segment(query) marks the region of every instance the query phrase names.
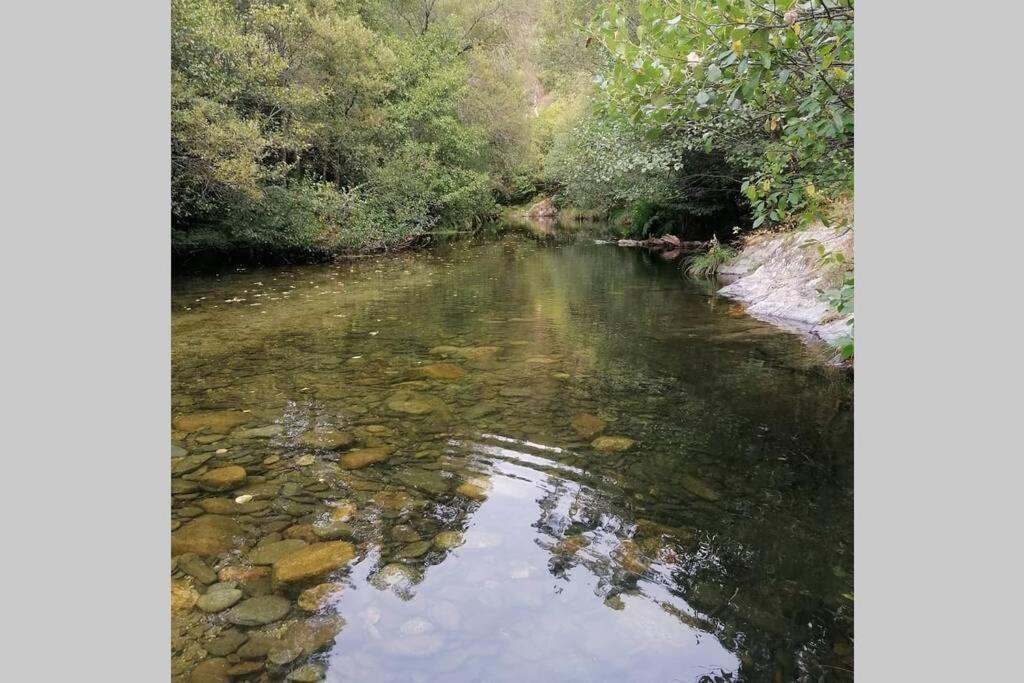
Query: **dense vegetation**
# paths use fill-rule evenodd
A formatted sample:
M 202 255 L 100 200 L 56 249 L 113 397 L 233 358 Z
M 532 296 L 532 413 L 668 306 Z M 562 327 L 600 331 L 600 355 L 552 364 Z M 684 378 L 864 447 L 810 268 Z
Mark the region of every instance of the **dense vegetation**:
M 626 231 L 641 236 L 671 231 L 684 236 L 730 238 L 733 227 L 792 224 L 828 217 L 831 203 L 852 191 L 853 103 L 853 7 L 849 0 L 642 0 L 610 5 L 604 0 L 172 0 L 172 70 L 173 245 L 178 253 L 226 250 L 320 253 L 391 248 L 435 230 L 462 230 L 495 218 L 500 204 L 522 203 L 538 193 L 552 194 L 556 202 L 610 217 Z
M 389 248 L 438 227 L 457 229 L 482 223 L 497 214 L 497 201 L 518 199 L 526 150 L 527 98 L 508 39 L 509 9 L 501 4 L 426 0 L 298 0 L 286 3 L 237 0 L 172 0 L 172 243 L 177 254 L 211 251 L 324 254 L 345 250 Z

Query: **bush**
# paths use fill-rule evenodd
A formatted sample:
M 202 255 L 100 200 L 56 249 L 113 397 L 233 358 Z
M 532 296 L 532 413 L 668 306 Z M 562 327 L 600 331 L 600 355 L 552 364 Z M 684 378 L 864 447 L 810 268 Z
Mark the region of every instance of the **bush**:
M 689 256 L 684 263 L 687 274 L 693 277 L 702 278 L 708 278 L 716 276 L 721 266 L 734 258 L 738 255 L 738 251 L 733 247 L 721 244 L 714 236 L 705 252 Z

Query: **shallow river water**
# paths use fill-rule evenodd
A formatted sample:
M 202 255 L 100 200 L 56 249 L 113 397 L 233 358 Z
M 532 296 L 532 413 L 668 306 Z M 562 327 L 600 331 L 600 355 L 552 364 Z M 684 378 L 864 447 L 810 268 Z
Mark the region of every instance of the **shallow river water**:
M 852 383 L 821 361 L 821 348 L 747 316 L 741 308 L 648 254 L 570 236 L 543 240 L 516 236 L 334 265 L 236 271 L 175 280 L 172 295 L 172 670 L 175 681 L 770 681 L 853 680 Z

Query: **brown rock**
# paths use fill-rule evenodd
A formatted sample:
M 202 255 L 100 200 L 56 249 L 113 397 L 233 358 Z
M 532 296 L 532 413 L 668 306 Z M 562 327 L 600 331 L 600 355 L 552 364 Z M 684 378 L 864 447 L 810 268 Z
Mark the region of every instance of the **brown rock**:
M 227 671 L 227 674 L 232 677 L 244 677 L 254 675 L 263 671 L 265 667 L 264 662 L 250 661 L 244 661 L 230 667 Z
M 630 438 L 622 436 L 603 436 L 595 439 L 591 444 L 594 449 L 601 451 L 624 451 L 632 448 L 635 442 Z
M 221 569 L 218 573 L 218 579 L 222 582 L 235 582 L 247 595 L 259 595 L 269 593 L 271 589 L 271 568 L 267 566 L 248 567 L 244 566 L 229 566 Z
M 394 451 L 394 447 L 374 447 L 354 450 L 344 455 L 340 458 L 340 463 L 342 467 L 349 470 L 362 468 L 378 462 L 386 460 Z
M 289 626 L 281 640 L 288 646 L 300 650 L 304 654 L 308 656 L 331 645 L 346 623 L 340 616 L 333 615 L 324 617 L 316 617 L 303 621 L 296 622 Z
M 311 544 L 319 540 L 314 532 L 314 528 L 312 524 L 298 524 L 288 527 L 284 532 L 285 539 L 299 539 Z
M 321 576 L 333 570 L 343 566 L 355 556 L 353 544 L 343 541 L 328 542 L 311 544 L 275 562 L 273 566 L 273 579 L 275 584 L 287 584 L 314 578 Z
M 172 613 L 186 613 L 192 610 L 196 603 L 199 597 L 199 593 L 195 590 L 190 580 L 172 580 L 171 585 L 171 607 Z
M 172 533 L 172 555 L 179 555 L 185 553 L 194 553 L 201 556 L 210 556 L 226 553 L 240 545 L 243 530 L 231 517 L 207 514 L 191 520 Z
M 327 582 L 306 590 L 301 593 L 297 601 L 298 606 L 302 609 L 309 612 L 317 612 L 328 602 L 330 597 L 337 594 L 344 588 L 344 584 L 337 582 Z
M 226 411 L 213 411 L 181 415 L 173 420 L 173 425 L 176 430 L 184 432 L 192 432 L 207 429 L 213 432 L 222 433 L 226 432 L 253 419 L 250 414 L 239 411 L 224 410 Z
M 191 672 L 190 683 L 228 683 L 231 675 L 227 673 L 231 666 L 227 659 L 217 658 L 204 660 L 195 666 Z
M 571 426 L 581 438 L 587 439 L 591 439 L 605 429 L 606 422 L 597 416 L 587 413 L 580 413 L 573 416 L 571 420 Z
M 216 492 L 232 490 L 244 484 L 247 476 L 246 470 L 242 467 L 237 465 L 223 467 L 214 469 L 207 472 L 200 478 L 198 483 L 204 490 Z

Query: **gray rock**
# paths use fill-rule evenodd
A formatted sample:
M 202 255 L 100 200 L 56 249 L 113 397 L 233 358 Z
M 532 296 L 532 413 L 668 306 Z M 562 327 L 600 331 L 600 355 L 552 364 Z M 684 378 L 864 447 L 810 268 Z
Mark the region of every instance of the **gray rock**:
M 815 243 L 822 244 L 828 251 L 845 253 L 851 263 L 854 230 L 839 231 L 819 225 L 803 231 L 759 236 L 748 241 L 737 258 L 720 269 L 720 274 L 740 278 L 719 290 L 719 294 L 748 304 L 747 311 L 754 317 L 771 322 L 791 331 L 809 333 L 831 342 L 850 331 L 844 320 L 832 320 L 832 310 L 819 298 L 818 289 L 825 289 L 836 274 L 822 267 Z
M 230 588 L 229 589 L 209 590 L 198 598 L 196 605 L 203 611 L 209 613 L 214 613 L 222 611 L 232 606 L 242 598 L 243 594 L 241 590 Z
M 196 455 L 190 456 L 183 456 L 179 458 L 171 458 L 171 474 L 174 475 L 186 474 L 197 470 L 205 465 L 207 461 L 214 457 L 212 453 L 197 453 Z
M 178 568 L 194 578 L 198 581 L 204 584 L 210 584 L 216 582 L 217 578 L 216 573 L 201 559 L 196 554 L 190 553 L 182 554 L 178 559 Z
M 351 525 L 345 522 L 333 520 L 322 520 L 313 524 L 313 533 L 321 540 L 342 540 L 351 541 L 355 539 L 354 531 Z
M 248 640 L 248 636 L 244 633 L 236 629 L 231 629 L 208 643 L 204 646 L 208 653 L 217 657 L 224 657 L 234 652 Z
M 270 425 L 265 427 L 237 430 L 231 436 L 242 439 L 253 438 L 269 438 L 281 434 L 284 430 L 283 425 Z
M 291 609 L 291 603 L 284 597 L 273 595 L 267 595 L 250 598 L 233 607 L 227 614 L 227 619 L 230 623 L 243 626 L 254 626 L 263 625 L 277 621 L 285 617 Z

